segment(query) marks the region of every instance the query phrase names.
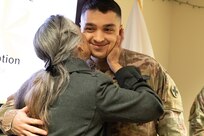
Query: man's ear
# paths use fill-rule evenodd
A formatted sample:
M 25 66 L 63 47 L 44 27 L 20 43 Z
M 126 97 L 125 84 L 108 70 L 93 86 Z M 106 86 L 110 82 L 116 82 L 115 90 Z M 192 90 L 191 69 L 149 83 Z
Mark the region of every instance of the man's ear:
M 120 36 L 124 34 L 124 32 L 123 25 L 120 25 L 119 34 Z
M 124 30 L 122 24 L 120 27 L 119 33 L 121 44 L 124 38 Z

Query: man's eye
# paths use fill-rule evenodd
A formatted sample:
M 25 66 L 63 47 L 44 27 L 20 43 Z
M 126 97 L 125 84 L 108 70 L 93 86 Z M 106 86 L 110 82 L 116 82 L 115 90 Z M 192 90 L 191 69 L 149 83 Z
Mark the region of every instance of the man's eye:
M 87 32 L 92 32 L 96 29 L 90 27 L 86 27 L 85 30 Z
M 108 33 L 110 33 L 114 32 L 114 29 L 109 28 L 105 28 L 104 31 Z

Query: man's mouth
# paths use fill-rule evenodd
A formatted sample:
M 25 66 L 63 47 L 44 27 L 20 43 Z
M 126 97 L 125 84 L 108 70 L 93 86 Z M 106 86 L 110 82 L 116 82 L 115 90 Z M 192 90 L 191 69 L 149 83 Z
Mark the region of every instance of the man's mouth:
M 94 46 L 98 46 L 99 47 L 107 45 L 105 44 L 91 44 Z
M 100 49 L 106 46 L 106 44 L 91 44 L 91 46 L 92 46 L 96 49 Z

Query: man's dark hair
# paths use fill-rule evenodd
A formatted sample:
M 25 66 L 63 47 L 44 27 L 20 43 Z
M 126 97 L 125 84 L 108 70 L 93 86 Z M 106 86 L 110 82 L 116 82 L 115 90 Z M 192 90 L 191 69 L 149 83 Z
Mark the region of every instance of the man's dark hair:
M 98 10 L 103 13 L 108 13 L 106 12 L 111 11 L 115 13 L 116 13 L 117 16 L 121 18 L 121 9 L 119 5 L 113 0 L 87 0 L 83 6 L 82 8 L 81 15 L 85 13 L 88 10 Z

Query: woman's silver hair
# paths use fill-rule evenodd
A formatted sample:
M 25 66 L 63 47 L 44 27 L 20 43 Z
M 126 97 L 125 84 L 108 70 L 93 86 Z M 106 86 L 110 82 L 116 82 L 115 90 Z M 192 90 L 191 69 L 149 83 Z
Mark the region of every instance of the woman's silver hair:
M 69 74 L 68 70 L 64 67 L 64 63 L 67 59 L 73 57 L 77 57 L 74 50 L 77 45 L 81 42 L 82 38 L 80 31 L 77 25 L 76 25 L 70 20 L 60 15 L 52 15 L 40 26 L 35 35 L 33 42 L 35 51 L 38 57 L 46 63 L 45 70 L 41 70 L 34 74 L 30 80 L 29 87 L 23 89 L 18 91 L 20 92 L 16 95 L 16 106 L 20 101 L 24 100 L 24 104 L 28 106 L 29 110 L 29 116 L 43 120 L 45 123 L 46 130 L 49 123 L 48 122 L 48 110 L 49 108 L 61 93 L 65 89 L 69 83 Z

